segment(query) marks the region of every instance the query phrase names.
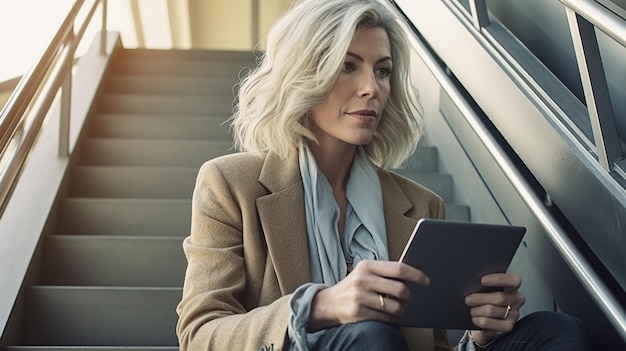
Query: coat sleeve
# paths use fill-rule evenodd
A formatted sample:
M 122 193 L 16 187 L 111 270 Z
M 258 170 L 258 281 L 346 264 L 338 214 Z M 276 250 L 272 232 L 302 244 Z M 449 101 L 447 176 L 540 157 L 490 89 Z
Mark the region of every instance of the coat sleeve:
M 248 280 L 243 253 L 244 248 L 242 212 L 224 175 L 217 165 L 208 161 L 201 169 L 198 175 L 192 201 L 192 215 L 191 234 L 184 240 L 183 247 L 188 263 L 184 281 L 182 298 L 177 308 L 177 312 L 179 317 L 176 330 L 181 350 L 257 350 L 261 349 L 281 350 L 284 346 L 290 312 L 289 301 L 290 295 L 284 296 L 265 306 L 255 306 L 247 295 L 246 286 Z

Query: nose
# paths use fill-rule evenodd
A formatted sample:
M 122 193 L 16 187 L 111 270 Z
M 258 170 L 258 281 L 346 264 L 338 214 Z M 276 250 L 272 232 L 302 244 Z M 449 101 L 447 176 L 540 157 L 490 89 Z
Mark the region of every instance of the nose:
M 376 98 L 379 92 L 379 87 L 377 79 L 375 72 L 371 71 L 369 72 L 364 72 L 361 77 L 360 82 L 358 93 L 359 97 Z

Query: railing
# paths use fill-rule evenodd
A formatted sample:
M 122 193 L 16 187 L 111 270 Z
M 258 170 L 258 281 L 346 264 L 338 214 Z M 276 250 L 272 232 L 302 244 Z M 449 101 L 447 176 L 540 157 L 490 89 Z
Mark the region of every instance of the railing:
M 609 96 L 609 90 L 596 35 L 596 27 L 626 48 L 626 23 L 618 16 L 592 0 L 560 0 L 566 7 L 567 15 L 584 92 L 587 105 L 592 124 L 598 159 L 600 163 L 607 171 L 611 171 L 615 162 L 623 158 L 620 142 L 612 106 Z
M 543 199 L 538 197 L 532 188 L 510 160 L 506 153 L 494 138 L 471 106 L 427 47 L 415 34 L 404 18 L 399 19 L 409 35 L 413 48 L 424 62 L 444 90 L 464 116 L 473 131 L 481 140 L 503 172 L 535 217 L 560 255 L 581 283 L 587 292 L 598 305 L 622 339 L 626 341 L 626 313 L 622 305 L 616 298 L 570 239 L 565 230 L 554 220 Z M 473 26 L 479 29 L 488 24 L 487 12 L 484 0 L 469 0 Z M 610 33 L 621 33 L 624 24 L 620 24 L 619 28 L 612 25 Z M 587 3 L 587 0 L 560 0 L 567 3 Z M 598 21 L 598 17 L 591 17 Z
M 78 15 L 85 6 L 85 0 L 77 0 L 49 45 L 32 69 L 22 78 L 0 113 L 0 160 L 0 164 L 6 164 L 0 171 L 0 217 L 9 199 L 14 185 L 19 177 L 19 173 L 31 150 L 59 90 L 61 88 L 61 120 L 59 130 L 58 154 L 61 158 L 70 155 L 69 139 L 72 69 L 77 48 L 98 6 L 102 5 L 101 53 L 106 55 L 107 0 L 93 0 L 84 19 L 75 34 L 75 25 Z
M 567 15 L 574 46 L 587 106 L 592 126 L 598 161 L 606 171 L 611 171 L 616 161 L 622 160 L 624 156 L 621 148 L 607 82 L 598 45 L 595 28 L 599 29 L 621 45 L 626 47 L 626 23 L 618 16 L 593 0 L 560 0 L 566 7 Z M 469 0 L 472 23 L 478 30 L 489 25 L 489 18 L 487 9 L 486 0 Z

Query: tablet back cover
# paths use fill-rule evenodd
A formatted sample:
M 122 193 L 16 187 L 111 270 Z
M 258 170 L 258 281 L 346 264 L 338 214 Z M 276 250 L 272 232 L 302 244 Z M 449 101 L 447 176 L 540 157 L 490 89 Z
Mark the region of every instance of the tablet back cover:
M 409 283 L 412 299 L 404 313 L 401 326 L 453 329 L 476 329 L 471 320 L 469 309 L 464 302 L 464 297 L 472 292 L 485 291 L 479 280 L 481 276 L 488 273 L 505 272 L 520 243 L 525 231 L 524 227 L 427 219 L 422 219 L 418 223 L 400 260 L 420 269 L 428 275 L 431 282 L 428 288 Z

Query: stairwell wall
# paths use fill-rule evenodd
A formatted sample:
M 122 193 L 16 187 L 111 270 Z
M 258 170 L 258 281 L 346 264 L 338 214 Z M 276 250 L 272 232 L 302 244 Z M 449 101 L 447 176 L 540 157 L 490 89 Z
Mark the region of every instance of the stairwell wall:
M 0 220 L 0 233 L 3 243 L 0 247 L 0 295 L 0 330 L 5 331 L 15 305 L 19 297 L 33 259 L 38 259 L 36 254 L 40 239 L 45 230 L 49 214 L 52 210 L 64 177 L 70 163 L 70 157 L 59 157 L 57 152 L 58 148 L 60 111 L 57 101 L 51 110 L 40 135 L 24 168 L 10 200 Z M 97 35 L 90 48 L 77 65 L 73 80 L 70 134 L 70 151 L 74 148 L 81 133 L 83 124 L 89 112 L 90 107 L 107 67 L 109 56 L 99 54 L 101 36 Z M 119 33 L 109 33 L 107 37 L 107 52 L 112 52 L 115 46 L 121 45 Z

